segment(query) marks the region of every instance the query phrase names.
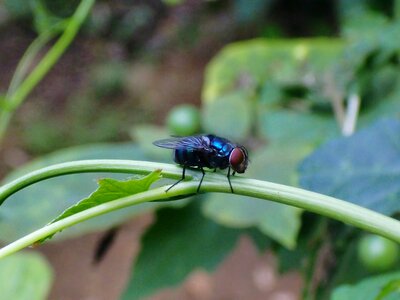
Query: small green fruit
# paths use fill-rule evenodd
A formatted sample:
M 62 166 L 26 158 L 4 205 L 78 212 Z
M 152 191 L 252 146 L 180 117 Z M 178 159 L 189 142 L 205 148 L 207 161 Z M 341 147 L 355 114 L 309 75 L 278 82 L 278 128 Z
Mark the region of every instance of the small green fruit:
M 375 235 L 370 234 L 364 236 L 359 240 L 358 245 L 358 257 L 360 261 L 369 271 L 374 272 L 380 272 L 388 270 L 395 266 L 399 256 L 399 245 L 392 241 L 382 237 Z
M 200 113 L 198 108 L 192 105 L 179 105 L 172 109 L 169 113 L 167 117 L 167 126 L 169 130 L 173 135 L 184 136 L 192 135 L 200 132 L 201 124 L 201 120 Z

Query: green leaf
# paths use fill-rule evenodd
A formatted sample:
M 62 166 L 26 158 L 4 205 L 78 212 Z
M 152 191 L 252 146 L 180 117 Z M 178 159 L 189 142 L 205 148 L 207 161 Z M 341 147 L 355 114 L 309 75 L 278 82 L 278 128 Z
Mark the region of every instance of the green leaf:
M 301 210 L 296 208 L 272 202 L 259 201 L 248 197 L 236 196 L 225 196 L 217 194 L 210 197 L 207 201 L 204 207 L 204 212 L 206 216 L 225 226 L 237 228 L 245 228 L 255 226 L 262 232 L 271 238 L 279 242 L 283 245 L 291 249 L 295 248 L 296 242 L 297 234 L 301 224 L 300 218 L 301 214 Z
M 53 275 L 50 266 L 43 256 L 36 253 L 29 252 L 31 253 L 18 253 L 0 260 L 0 293 L 2 299 L 25 300 L 38 300 L 47 299 L 53 279 Z
M 400 204 L 399 200 L 400 194 L 400 121 L 393 119 L 384 119 L 360 131 L 348 138 L 340 138 L 328 142 L 303 161 L 300 167 L 300 182 L 302 187 L 325 194 L 340 198 L 385 214 L 390 215 L 400 211 Z
M 374 99 L 374 103 L 373 109 L 368 110 L 361 114 L 359 120 L 358 124 L 360 128 L 364 127 L 371 124 L 371 123 L 375 122 L 383 117 L 392 118 L 400 118 L 400 75 L 399 73 L 395 90 L 390 93 L 387 98 L 382 98 Z
M 147 191 L 153 183 L 161 178 L 161 170 L 157 170 L 144 177 L 131 179 L 125 181 L 121 181 L 109 178 L 100 179 L 98 182 L 99 186 L 96 191 L 91 194 L 90 196 L 80 201 L 76 204 L 66 210 L 59 216 L 49 223 L 53 223 L 85 210 L 99 205 L 105 203 L 142 192 Z M 53 236 L 49 236 L 42 240 L 42 242 L 47 239 Z
M 336 288 L 332 294 L 331 300 L 351 300 L 355 299 L 372 300 L 380 300 L 378 299 L 392 300 L 399 299 L 400 293 L 387 287 L 387 286 L 396 280 L 397 284 L 400 279 L 400 272 L 396 272 L 383 275 L 376 276 L 365 279 L 358 283 L 354 285 L 343 285 Z M 386 295 L 384 291 L 387 291 L 390 290 Z
M 107 177 L 112 177 L 116 179 L 124 179 L 129 177 L 125 174 L 116 174 L 92 173 L 90 174 L 73 174 L 49 179 L 32 185 L 13 195 L 1 206 L 0 215 L 0 240 L 4 242 L 11 242 L 22 236 L 40 228 L 61 213 L 94 191 L 97 187 L 96 179 Z M 75 147 L 59 151 L 42 157 L 13 172 L 6 178 L 5 182 L 34 170 L 53 164 L 74 160 L 87 159 L 125 159 L 146 160 L 146 155 L 135 143 L 126 143 L 124 144 L 103 144 Z M 173 203 L 169 202 L 159 203 L 146 203 L 138 206 L 134 206 L 92 219 L 67 229 L 57 235 L 55 239 L 66 238 L 108 228 L 119 224 L 132 217 L 165 205 L 180 205 L 179 200 Z
M 149 124 L 144 124 L 142 125 L 136 125 L 130 130 L 130 134 L 133 140 L 134 140 L 138 143 L 138 147 L 150 158 L 157 161 L 164 162 L 171 162 L 172 152 L 162 148 L 153 146 L 153 142 L 160 139 L 164 139 L 170 136 L 170 133 L 163 127 L 153 125 Z
M 267 138 L 269 142 L 294 143 L 301 143 L 310 146 L 310 152 L 312 148 L 331 138 L 339 135 L 339 131 L 333 117 L 325 117 L 309 113 L 302 113 L 287 109 L 282 109 L 278 110 L 269 110 L 260 113 L 259 123 L 260 133 Z
M 391 281 L 384 286 L 379 294 L 376 299 L 377 300 L 382 300 L 387 299 L 388 295 L 396 296 L 392 294 L 396 294 L 398 298 L 399 295 L 400 297 L 400 279 L 396 279 L 396 280 Z
M 182 282 L 190 272 L 197 268 L 202 268 L 211 272 L 233 248 L 239 235 L 239 231 L 222 227 L 201 216 L 196 201 L 191 204 L 181 209 L 166 208 L 157 212 L 157 221 L 146 233 L 142 239 L 142 249 L 133 268 L 132 276 L 122 298 L 131 300 L 143 298 L 162 288 L 175 286 Z
M 250 98 L 248 92 L 235 92 L 237 93 L 230 94 L 220 98 L 217 101 L 206 103 L 203 109 L 203 127 L 206 132 L 211 132 L 218 135 L 230 138 L 236 141 L 245 139 L 249 135 L 252 124 L 254 121 L 254 105 Z
M 327 73 L 332 73 L 337 66 L 337 59 L 341 56 L 345 43 L 339 39 L 317 39 L 259 39 L 235 43 L 226 46 L 207 66 L 203 91 L 203 102 L 208 103 L 217 100 L 221 97 L 238 91 L 253 90 L 263 85 L 267 82 L 273 82 L 281 87 L 291 85 L 306 85 L 310 78 L 319 83 Z
M 394 3 L 394 16 L 396 19 L 400 19 L 400 2 L 399 0 L 395 0 Z

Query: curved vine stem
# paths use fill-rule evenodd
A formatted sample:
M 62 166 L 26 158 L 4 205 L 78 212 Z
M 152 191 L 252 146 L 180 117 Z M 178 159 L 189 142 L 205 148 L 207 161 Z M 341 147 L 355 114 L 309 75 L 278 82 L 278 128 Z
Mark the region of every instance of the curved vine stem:
M 66 27 L 63 33 L 57 41 L 23 81 L 21 77 L 25 70 L 26 66 L 20 65 L 17 71 L 17 75 L 11 84 L 9 92 L 8 92 L 3 104 L 3 110 L 0 106 L 0 142 L 1 142 L 5 133 L 13 113 L 56 63 L 74 39 L 89 13 L 95 2 L 95 0 L 82 0 L 78 6 L 75 12 L 66 25 L 62 24 L 56 25 Z M 37 47 L 41 47 L 47 40 L 51 38 L 54 32 L 50 31 L 37 41 L 34 46 L 30 49 L 33 55 L 38 50 Z M 32 57 L 28 54 L 22 62 L 30 62 Z M 57 32 L 60 28 L 54 28 Z
M 176 179 L 181 177 L 182 169 L 181 169 L 175 165 L 141 161 L 127 160 L 104 160 L 88 160 L 74 161 L 52 165 L 32 172 L 16 179 L 0 187 L 0 205 L 11 195 L 19 190 L 37 182 L 54 177 L 70 174 L 78 173 L 97 172 L 125 173 L 136 174 L 147 174 L 157 169 L 163 169 L 163 175 L 167 178 Z M 195 172 L 188 171 L 187 176 L 188 179 L 192 179 L 193 175 L 197 176 Z
M 305 209 L 383 236 L 400 243 L 400 222 L 391 218 L 342 200 L 297 188 L 259 180 L 235 177 L 231 179 L 236 194 L 277 202 Z M 165 187 L 161 187 L 96 206 L 46 226 L 0 249 L 0 258 L 6 256 L 24 248 L 47 236 L 85 220 L 122 208 L 146 202 L 158 200 L 167 200 L 174 197 L 189 195 L 195 193 L 198 185 L 197 179 L 180 183 L 166 194 Z M 175 165 L 136 161 L 110 160 L 94 160 L 92 161 L 78 161 L 55 165 L 30 173 L 3 186 L 0 190 L 0 197 L 4 197 L 11 194 L 24 187 L 44 179 L 65 174 L 84 172 L 116 172 L 146 174 L 156 169 L 162 169 L 165 177 L 178 179 L 181 175 L 181 169 Z M 201 192 L 211 192 L 230 193 L 230 188 L 225 176 L 220 174 L 208 173 L 205 178 L 201 187 Z M 195 171 L 188 171 L 188 179 L 198 178 L 200 174 Z M 229 205 L 229 197 L 226 204 Z

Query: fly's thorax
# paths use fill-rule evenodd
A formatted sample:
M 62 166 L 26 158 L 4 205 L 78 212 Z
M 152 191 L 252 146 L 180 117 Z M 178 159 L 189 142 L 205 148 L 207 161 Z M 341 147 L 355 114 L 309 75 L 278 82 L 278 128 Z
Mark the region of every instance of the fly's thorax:
M 223 138 L 213 136 L 212 140 L 211 138 L 210 141 L 210 147 L 215 150 L 216 154 L 217 155 L 221 157 L 229 157 L 230 153 L 234 148 L 236 146 L 229 141 Z

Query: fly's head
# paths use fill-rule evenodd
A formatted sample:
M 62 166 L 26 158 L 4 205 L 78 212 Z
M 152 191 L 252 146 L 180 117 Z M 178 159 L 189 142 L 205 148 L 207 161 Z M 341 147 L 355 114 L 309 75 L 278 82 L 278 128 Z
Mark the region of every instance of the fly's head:
M 231 167 L 235 172 L 240 173 L 244 173 L 247 168 L 249 160 L 248 157 L 248 153 L 245 147 L 241 146 L 236 146 L 231 152 L 229 158 L 229 163 Z

